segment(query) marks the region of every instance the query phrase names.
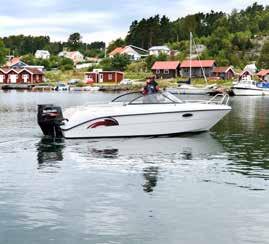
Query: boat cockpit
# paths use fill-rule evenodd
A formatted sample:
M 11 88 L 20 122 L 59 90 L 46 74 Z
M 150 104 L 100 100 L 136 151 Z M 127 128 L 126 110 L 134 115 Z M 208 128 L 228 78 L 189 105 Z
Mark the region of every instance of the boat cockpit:
M 140 92 L 131 92 L 119 96 L 112 100 L 112 103 L 122 103 L 130 105 L 152 104 L 174 104 L 183 103 L 183 101 L 178 98 L 170 93 L 168 92 L 159 92 L 145 95 Z

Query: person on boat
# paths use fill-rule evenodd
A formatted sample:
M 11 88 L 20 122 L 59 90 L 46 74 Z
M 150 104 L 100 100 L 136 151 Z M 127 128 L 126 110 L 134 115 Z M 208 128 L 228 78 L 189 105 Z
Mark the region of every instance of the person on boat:
M 148 95 L 156 93 L 160 90 L 158 83 L 156 81 L 154 76 L 152 77 L 150 77 L 148 81 L 147 80 L 145 87 L 144 85 L 143 93 L 144 95 Z

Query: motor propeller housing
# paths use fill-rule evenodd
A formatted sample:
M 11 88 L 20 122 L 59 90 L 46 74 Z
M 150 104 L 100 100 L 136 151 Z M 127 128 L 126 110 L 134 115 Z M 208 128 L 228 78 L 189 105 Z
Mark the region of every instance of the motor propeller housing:
M 38 105 L 38 115 L 37 117 L 38 123 L 41 129 L 45 136 L 49 136 L 55 138 L 62 138 L 63 134 L 62 130 L 60 126 L 63 125 L 65 119 L 64 119 L 61 107 L 57 106 L 55 106 L 52 104 L 45 104 L 41 105 Z

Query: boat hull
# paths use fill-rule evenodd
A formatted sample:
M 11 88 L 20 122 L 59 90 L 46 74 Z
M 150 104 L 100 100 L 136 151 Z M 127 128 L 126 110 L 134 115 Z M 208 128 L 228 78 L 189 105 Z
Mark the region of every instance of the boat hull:
M 262 89 L 258 89 L 244 88 L 232 88 L 232 90 L 235 96 L 261 96 L 265 95 Z M 268 94 L 269 96 L 269 93 Z
M 209 94 L 212 90 L 212 87 L 211 89 L 209 88 L 195 88 L 197 87 L 189 88 L 184 88 L 179 87 L 177 88 L 172 88 L 168 89 L 168 93 L 169 92 L 173 94 L 190 95 L 205 95 Z
M 103 138 L 126 137 L 153 136 L 173 135 L 182 133 L 186 133 L 207 131 L 211 128 L 229 112 L 231 107 L 225 105 L 224 109 L 201 111 L 175 112 L 163 113 L 145 114 L 127 115 L 98 118 L 80 124 L 68 129 L 63 129 L 63 134 L 65 138 L 71 139 L 94 138 Z M 114 124 L 111 121 L 109 126 L 104 125 L 104 121 L 108 121 L 112 120 Z

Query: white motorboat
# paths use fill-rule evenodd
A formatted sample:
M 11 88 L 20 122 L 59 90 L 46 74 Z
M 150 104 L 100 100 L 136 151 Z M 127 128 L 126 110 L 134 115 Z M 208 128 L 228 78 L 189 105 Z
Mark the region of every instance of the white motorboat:
M 265 86 L 264 87 L 262 83 L 258 83 L 254 80 L 246 78 L 246 79 L 243 78 L 234 85 L 231 88 L 235 96 L 258 96 L 269 95 L 269 88 Z
M 94 86 L 83 86 L 81 87 L 72 87 L 71 86 L 70 91 L 85 91 L 96 92 L 100 90 L 100 87 Z
M 71 108 L 65 110 L 63 116 L 61 108 L 53 105 L 39 105 L 38 110 L 38 122 L 45 136 L 62 137 L 73 139 L 84 138 L 132 137 L 143 136 L 153 136 L 172 135 L 182 133 L 207 131 L 226 115 L 232 109 L 227 104 L 229 99 L 228 95 L 218 95 L 207 101 L 182 101 L 168 92 L 162 92 L 149 95 L 144 95 L 139 92 L 134 92 L 121 95 L 108 104 L 94 105 L 89 105 Z
M 174 88 L 167 88 L 167 91 L 173 94 L 177 94 L 194 95 L 206 95 L 213 91 L 213 89 L 217 86 L 214 84 L 201 87 L 197 87 L 187 84 L 183 84 L 178 87 Z
M 59 92 L 64 91 L 69 91 L 70 90 L 70 86 L 64 83 L 61 83 L 57 84 L 57 86 L 53 89 L 56 91 L 61 91 Z

